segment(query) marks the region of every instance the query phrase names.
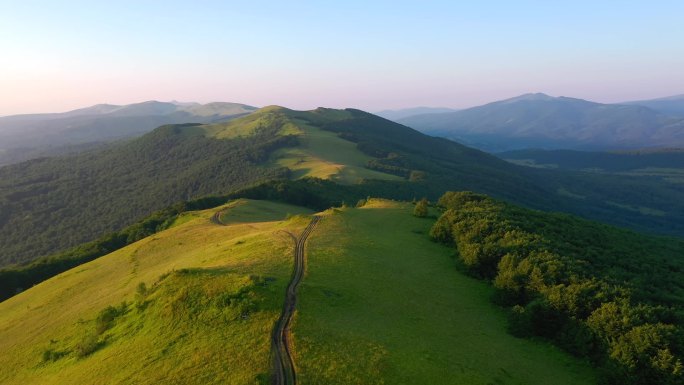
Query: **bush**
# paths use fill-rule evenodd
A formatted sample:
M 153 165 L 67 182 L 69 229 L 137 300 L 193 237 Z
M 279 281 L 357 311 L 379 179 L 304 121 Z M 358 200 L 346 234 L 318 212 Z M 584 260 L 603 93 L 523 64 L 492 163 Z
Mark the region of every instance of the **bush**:
M 74 350 L 77 357 L 79 358 L 83 358 L 93 353 L 101 347 L 103 343 L 99 341 L 97 336 L 92 334 L 88 334 L 76 345 Z
M 47 349 L 43 352 L 42 357 L 42 361 L 45 362 L 53 362 L 58 360 L 67 354 L 67 352 L 63 351 L 58 351 L 51 349 Z
M 116 318 L 124 314 L 128 305 L 126 302 L 122 302 L 122 304 L 118 307 L 109 306 L 101 311 L 98 315 L 96 319 L 96 333 L 99 335 L 103 333 L 112 327 Z
M 428 202 L 426 198 L 422 198 L 421 200 L 417 202 L 415 207 L 414 210 L 413 215 L 417 217 L 426 217 L 428 214 Z

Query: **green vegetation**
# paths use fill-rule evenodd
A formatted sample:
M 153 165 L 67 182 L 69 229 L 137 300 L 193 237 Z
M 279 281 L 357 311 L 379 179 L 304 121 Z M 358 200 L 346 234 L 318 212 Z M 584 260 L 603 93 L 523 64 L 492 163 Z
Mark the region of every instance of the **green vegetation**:
M 453 268 L 452 250 L 428 240 L 427 234 L 432 222 L 412 216 L 412 204 L 370 199 L 360 208 L 333 209 L 327 212 L 308 243 L 307 271 L 299 292 L 300 298 L 293 331 L 299 382 L 315 384 L 387 383 L 392 384 L 595 384 L 594 372 L 586 365 L 546 343 L 515 338 L 506 333 L 506 313 L 487 302 L 493 291 L 485 284 L 460 273 Z
M 422 198 L 421 200 L 417 202 L 414 208 L 413 215 L 417 217 L 426 217 L 428 214 L 428 202 L 426 198 Z
M 224 224 L 257 222 L 278 221 L 287 219 L 291 216 L 298 215 L 310 215 L 315 212 L 304 207 L 281 203 L 268 201 L 260 201 L 258 205 L 251 201 L 244 199 L 239 199 L 228 204 L 226 209 L 221 211 L 220 222 Z
M 262 181 L 287 176 L 287 170 L 263 168 L 256 164 L 266 160 L 270 152 L 277 148 L 291 144 L 291 138 L 275 136 L 266 129 L 251 137 L 219 140 L 183 134 L 198 127 L 193 125 L 162 127 L 135 141 L 114 146 L 105 150 L 68 157 L 37 160 L 0 168 L 0 242 L 3 246 L 0 256 L 0 264 L 23 262 L 92 240 L 101 235 L 118 230 L 151 213 L 179 201 L 211 194 L 225 193 Z
M 512 307 L 510 328 L 514 334 L 522 336 L 534 335 L 550 339 L 575 355 L 588 358 L 603 369 L 605 382 L 612 384 L 678 384 L 684 382 L 684 284 L 684 240 L 651 237 L 562 214 L 543 213 L 506 204 L 481 195 L 449 192 L 439 199 L 439 205 L 446 209 L 430 232 L 435 240 L 456 245 L 462 264 L 475 276 L 493 280 L 499 303 Z
M 215 210 L 192 212 L 192 219 L 52 278 L 0 304 L 0 381 L 3 385 L 18 384 L 144 384 L 171 383 L 196 384 L 241 384 L 268 383 L 270 366 L 270 333 L 281 309 L 284 290 L 292 269 L 292 240 L 285 232 L 299 233 L 306 226 L 308 219 L 295 216 L 286 221 L 261 222 L 274 214 L 274 208 L 280 207 L 269 202 L 241 201 L 239 207 L 250 206 L 255 219 L 251 223 L 242 209 L 244 222 L 223 226 L 210 222 Z M 291 207 L 284 207 L 277 217 L 285 217 Z M 219 207 L 229 216 L 231 207 Z
M 272 106 L 227 123 L 204 125 L 164 126 L 136 140 L 68 157 L 37 160 L 0 168 L 0 243 L 4 246 L 0 254 L 0 266 L 25 263 L 59 253 L 112 232 L 119 232 L 135 221 L 172 204 L 208 196 L 226 196 L 246 187 L 269 181 L 304 178 L 314 175 L 341 183 L 334 195 L 350 204 L 368 195 L 411 200 L 422 195 L 434 200 L 447 189 L 473 190 L 534 208 L 564 211 L 645 231 L 680 235 L 684 233 L 684 203 L 677 185 L 646 184 L 642 178 L 614 175 L 606 176 L 532 169 L 515 166 L 489 155 L 444 139 L 429 137 L 408 128 L 361 111 L 320 109 L 303 112 Z
M 297 178 L 304 177 L 315 177 L 328 179 L 345 184 L 353 184 L 361 182 L 365 179 L 402 180 L 402 178 L 394 175 L 368 169 L 366 166 L 373 158 L 360 152 L 354 143 L 343 139 L 333 133 L 325 131 L 300 121 L 298 123 L 301 128 L 300 141 L 301 145 L 296 148 L 281 149 L 273 154 L 274 163 L 279 166 L 288 168 L 293 171 L 292 176 Z

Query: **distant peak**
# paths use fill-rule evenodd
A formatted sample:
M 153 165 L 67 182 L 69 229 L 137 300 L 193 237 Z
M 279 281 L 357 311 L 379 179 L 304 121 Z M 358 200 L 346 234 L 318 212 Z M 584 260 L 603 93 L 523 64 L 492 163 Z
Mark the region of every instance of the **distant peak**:
M 550 101 L 558 99 L 543 93 L 528 93 L 519 96 L 504 100 L 503 102 L 508 102 L 529 101 Z

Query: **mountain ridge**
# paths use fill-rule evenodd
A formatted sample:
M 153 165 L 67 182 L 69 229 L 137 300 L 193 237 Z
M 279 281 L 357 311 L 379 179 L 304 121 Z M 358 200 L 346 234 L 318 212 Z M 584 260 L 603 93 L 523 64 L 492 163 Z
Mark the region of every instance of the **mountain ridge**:
M 603 104 L 569 97 L 553 97 L 539 93 L 520 96 L 450 113 L 422 115 L 399 119 L 399 123 L 407 125 L 429 134 L 447 137 L 484 150 L 495 152 L 528 148 L 590 150 L 609 150 L 684 145 L 684 118 L 665 115 L 642 105 Z
M 219 103 L 177 105 L 172 103 L 153 101 L 147 101 L 128 105 L 100 104 L 61 113 L 29 114 L 0 117 L 0 166 L 37 157 L 69 153 L 73 151 L 74 146 L 94 145 L 139 136 L 155 128 L 165 124 L 206 123 L 230 119 L 254 111 L 256 107 L 235 103 Z

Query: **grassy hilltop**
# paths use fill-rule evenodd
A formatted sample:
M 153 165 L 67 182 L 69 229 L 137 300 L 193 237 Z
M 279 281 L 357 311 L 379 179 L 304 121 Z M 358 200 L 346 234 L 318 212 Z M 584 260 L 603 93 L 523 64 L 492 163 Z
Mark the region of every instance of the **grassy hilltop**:
M 144 384 L 163 383 L 202 384 L 223 383 L 240 384 L 269 383 L 269 336 L 281 307 L 292 266 L 292 240 L 287 231 L 297 235 L 309 221 L 306 217 L 287 214 L 310 214 L 308 209 L 265 201 L 238 200 L 216 209 L 182 214 L 172 228 L 52 278 L 0 304 L 0 382 L 4 384 Z M 505 314 L 487 301 L 492 289 L 462 274 L 452 267 L 451 248 L 430 242 L 426 236 L 433 220 L 412 217 L 410 204 L 373 200 L 362 208 L 331 209 L 323 213 L 324 219 L 312 235 L 307 250 L 308 258 L 293 330 L 296 363 L 301 383 L 412 383 L 423 382 L 451 384 L 469 383 L 548 384 L 590 384 L 596 381 L 589 367 L 546 343 L 517 339 L 506 334 Z M 211 222 L 216 211 L 224 225 Z

